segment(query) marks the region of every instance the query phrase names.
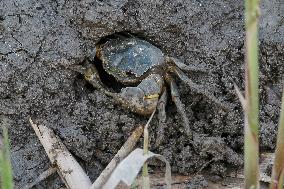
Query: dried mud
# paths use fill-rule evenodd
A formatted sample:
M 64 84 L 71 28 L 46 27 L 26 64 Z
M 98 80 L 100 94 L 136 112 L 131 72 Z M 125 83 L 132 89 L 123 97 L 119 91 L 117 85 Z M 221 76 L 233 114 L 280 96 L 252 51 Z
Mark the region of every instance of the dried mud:
M 0 120 L 8 122 L 12 148 L 12 161 L 16 186 L 20 187 L 33 180 L 51 165 L 42 147 L 28 123 L 30 116 L 51 128 L 58 134 L 68 148 L 80 162 L 93 180 L 111 159 L 135 127 L 139 124 L 146 123 L 147 119 L 124 109 L 114 103 L 112 99 L 94 89 L 83 80 L 81 75 L 66 67 L 82 63 L 87 58 L 93 56 L 95 43 L 102 37 L 116 32 L 125 31 L 137 34 L 160 48 L 168 55 L 178 58 L 186 63 L 210 69 L 211 73 L 188 73 L 189 77 L 223 101 L 235 105 L 229 111 L 225 111 L 201 94 L 197 94 L 180 81 L 178 84 L 180 93 L 193 129 L 197 132 L 194 142 L 190 142 L 183 132 L 182 122 L 172 102 L 167 105 L 167 125 L 164 144 L 158 147 L 151 146 L 152 151 L 163 154 L 171 163 L 173 172 L 184 174 L 195 173 L 203 167 L 212 175 L 224 175 L 228 168 L 238 168 L 242 165 L 243 129 L 242 111 L 233 87 L 233 81 L 243 89 L 244 63 L 244 30 L 243 1 L 227 0 L 206 1 L 192 0 L 184 1 L 140 0 L 136 1 L 122 0 L 86 0 L 78 1 L 52 0 L 48 1 L 22 0 L 1 0 L 0 8 Z M 283 86 L 284 60 L 284 6 L 281 0 L 263 0 L 261 6 L 260 38 L 261 90 L 261 149 L 270 150 L 275 147 L 276 126 L 278 121 L 281 91 Z M 38 188 L 58 188 L 63 185 L 55 174 L 39 185 Z M 156 135 L 157 118 L 154 118 L 151 130 L 152 142 Z

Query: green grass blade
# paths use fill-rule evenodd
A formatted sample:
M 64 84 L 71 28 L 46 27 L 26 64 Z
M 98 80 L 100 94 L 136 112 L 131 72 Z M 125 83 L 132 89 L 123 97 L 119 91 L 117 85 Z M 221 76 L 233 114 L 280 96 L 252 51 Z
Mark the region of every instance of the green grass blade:
M 282 96 L 282 101 L 280 117 L 279 126 L 278 131 L 276 148 L 275 153 L 275 159 L 273 167 L 271 181 L 270 185 L 270 189 L 282 189 L 283 185 L 284 169 L 284 90 Z
M 3 127 L 3 136 L 4 138 L 3 143 L 3 147 L 0 151 L 0 170 L 1 188 L 4 189 L 12 189 L 13 187 L 13 183 L 12 168 L 10 158 L 10 149 L 9 145 L 8 132 L 6 127 Z
M 259 188 L 259 149 L 258 138 L 259 116 L 259 88 L 258 75 L 259 71 L 258 58 L 258 28 L 259 6 L 259 0 L 245 0 L 245 15 L 246 37 L 246 93 L 245 97 L 246 101 L 245 108 L 245 142 L 244 146 L 245 162 L 245 189 Z

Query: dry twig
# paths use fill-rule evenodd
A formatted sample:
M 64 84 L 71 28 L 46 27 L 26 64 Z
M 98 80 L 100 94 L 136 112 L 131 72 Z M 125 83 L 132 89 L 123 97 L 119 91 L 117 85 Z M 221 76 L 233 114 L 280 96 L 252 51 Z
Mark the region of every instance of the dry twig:
M 91 189 L 100 189 L 106 181 L 110 175 L 116 167 L 120 162 L 122 160 L 131 152 L 140 138 L 143 132 L 143 128 L 144 127 L 141 126 L 137 127 L 124 144 L 111 161 L 96 180 L 91 187 Z
M 79 189 L 77 188 L 85 189 L 89 189 L 91 186 L 91 181 L 82 168 L 76 160 L 67 149 L 60 139 L 56 136 L 52 130 L 43 125 L 33 123 L 31 117 L 29 120 L 31 125 L 40 141 L 44 148 L 52 164 L 57 167 L 58 173 L 64 182 L 67 188 L 72 189 Z

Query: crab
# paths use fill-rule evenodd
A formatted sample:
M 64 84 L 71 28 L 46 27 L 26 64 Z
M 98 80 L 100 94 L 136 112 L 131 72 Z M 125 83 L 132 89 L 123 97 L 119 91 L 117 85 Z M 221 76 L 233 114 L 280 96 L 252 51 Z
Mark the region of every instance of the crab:
M 138 114 L 149 116 L 157 107 L 158 113 L 158 118 L 159 122 L 158 127 L 158 134 L 156 140 L 156 144 L 159 145 L 163 141 L 164 131 L 166 124 L 166 112 L 165 108 L 167 103 L 168 96 L 166 87 L 169 86 L 172 100 L 177 107 L 177 111 L 180 115 L 183 121 L 184 131 L 188 137 L 193 138 L 193 132 L 186 115 L 185 106 L 181 101 L 175 79 L 178 78 L 189 86 L 193 90 L 198 93 L 201 93 L 215 103 L 222 104 L 218 99 L 210 94 L 201 86 L 194 83 L 184 72 L 199 71 L 204 71 L 197 67 L 187 65 L 175 58 L 167 56 L 157 47 L 146 41 L 131 35 L 120 35 L 118 36 L 108 38 L 102 42 L 97 43 L 96 48 L 96 58 L 100 59 L 104 70 L 115 78 L 120 83 L 127 87 L 121 89 L 120 92 L 114 92 L 103 83 L 101 79 L 98 71 L 95 65 L 89 63 L 86 69 L 82 73 L 84 74 L 84 78 L 94 87 L 112 98 L 121 105 Z

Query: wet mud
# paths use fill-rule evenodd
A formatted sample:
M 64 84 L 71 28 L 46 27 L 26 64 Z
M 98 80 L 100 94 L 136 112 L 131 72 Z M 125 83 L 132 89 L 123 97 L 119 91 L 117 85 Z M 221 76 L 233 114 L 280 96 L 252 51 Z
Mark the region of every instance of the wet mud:
M 157 46 L 166 54 L 177 58 L 188 64 L 200 67 L 210 71 L 188 73 L 189 77 L 223 102 L 231 104 L 232 109 L 224 110 L 202 94 L 196 93 L 183 83 L 178 81 L 178 88 L 192 127 L 196 134 L 192 143 L 184 133 L 181 118 L 177 113 L 176 108 L 170 100 L 167 106 L 167 127 L 164 132 L 166 140 L 160 147 L 150 146 L 152 151 L 163 154 L 171 163 L 173 172 L 183 174 L 195 173 L 202 168 L 212 175 L 224 176 L 227 170 L 242 167 L 243 133 L 243 113 L 233 87 L 234 81 L 243 91 L 244 87 L 244 28 L 243 1 L 228 0 L 204 1 L 194 0 L 184 1 L 140 0 L 136 1 L 122 0 L 96 0 L 68 1 L 2 0 L 0 6 L 0 122 L 6 122 L 9 128 L 15 184 L 20 187 L 32 181 L 51 165 L 43 149 L 28 122 L 29 116 L 53 129 L 86 170 L 93 181 L 111 159 L 137 125 L 146 123 L 147 118 L 136 114 L 122 108 L 111 99 L 87 84 L 79 73 L 73 71 L 67 67 L 83 63 L 87 58 L 94 57 L 94 46 L 100 38 L 117 32 L 127 31 L 135 34 Z M 260 44 L 261 123 L 260 136 L 261 150 L 272 150 L 275 146 L 276 134 L 284 70 L 284 7 L 280 0 L 261 1 Z M 40 184 L 38 188 L 58 188 L 63 185 L 56 174 Z M 154 116 L 150 132 L 152 141 L 156 138 L 158 121 Z

